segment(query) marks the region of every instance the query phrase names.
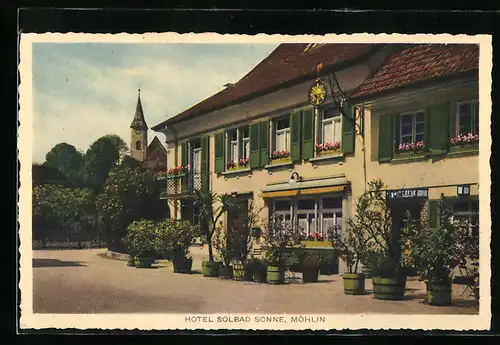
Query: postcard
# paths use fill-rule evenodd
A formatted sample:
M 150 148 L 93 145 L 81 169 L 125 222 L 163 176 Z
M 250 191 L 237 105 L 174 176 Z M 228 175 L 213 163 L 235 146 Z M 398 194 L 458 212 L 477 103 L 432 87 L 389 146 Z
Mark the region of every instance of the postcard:
M 332 35 L 222 35 L 213 33 L 179 34 L 170 32 L 139 34 L 20 34 L 19 131 L 18 144 L 20 168 L 19 204 L 21 329 L 260 330 L 484 330 L 490 328 L 491 314 L 490 192 L 492 36 L 372 34 Z

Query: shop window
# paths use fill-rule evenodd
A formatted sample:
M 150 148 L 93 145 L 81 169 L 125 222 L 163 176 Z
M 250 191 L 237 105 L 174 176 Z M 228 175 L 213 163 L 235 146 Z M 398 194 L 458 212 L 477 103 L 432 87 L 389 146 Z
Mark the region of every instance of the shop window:
M 456 133 L 459 135 L 466 135 L 470 134 L 474 135 L 479 134 L 479 105 L 478 100 L 474 100 L 470 101 L 462 102 L 457 103 L 456 126 Z
M 298 200 L 297 206 L 298 210 L 313 210 L 315 209 L 315 205 L 316 203 L 314 199 L 301 199 L 303 200 Z

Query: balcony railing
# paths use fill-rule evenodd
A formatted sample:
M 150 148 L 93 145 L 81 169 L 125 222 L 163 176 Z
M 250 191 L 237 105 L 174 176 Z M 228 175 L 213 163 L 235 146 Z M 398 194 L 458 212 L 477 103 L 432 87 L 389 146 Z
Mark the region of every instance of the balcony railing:
M 188 172 L 177 175 L 158 177 L 157 179 L 163 183 L 163 189 L 160 196 L 163 198 L 172 197 L 183 197 L 191 195 L 197 190 L 201 190 L 205 183 L 208 183 L 208 175 L 197 172 Z

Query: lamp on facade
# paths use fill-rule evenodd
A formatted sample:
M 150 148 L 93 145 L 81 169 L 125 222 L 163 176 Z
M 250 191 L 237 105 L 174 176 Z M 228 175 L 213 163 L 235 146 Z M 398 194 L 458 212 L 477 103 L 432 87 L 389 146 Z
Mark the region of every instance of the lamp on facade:
M 459 185 L 461 186 L 457 186 L 457 195 L 462 196 L 466 196 L 470 195 L 470 186 L 468 185 Z
M 302 181 L 302 177 L 296 172 L 293 172 L 290 178 L 289 182 L 291 185 L 295 185 L 297 182 L 301 182 Z

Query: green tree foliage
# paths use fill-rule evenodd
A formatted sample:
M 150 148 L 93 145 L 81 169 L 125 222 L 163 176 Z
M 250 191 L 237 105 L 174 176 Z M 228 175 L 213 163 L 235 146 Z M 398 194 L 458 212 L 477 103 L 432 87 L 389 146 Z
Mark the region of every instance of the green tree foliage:
M 356 204 L 356 215 L 352 221 L 349 221 L 350 227 L 358 232 L 364 246 L 367 246 L 358 254 L 362 254 L 360 258 L 362 262 L 373 269 L 374 275 L 385 277 L 389 277 L 401 274 L 402 270 L 401 254 L 400 253 L 401 239 L 392 232 L 392 218 L 391 211 L 387 204 L 384 194 L 385 185 L 381 180 L 377 179 L 368 183 L 368 190 L 361 195 Z
M 101 192 L 105 181 L 110 171 L 118 165 L 121 157 L 127 149 L 127 146 L 123 140 L 117 135 L 107 135 L 100 138 L 91 144 L 85 155 L 84 176 L 85 184 L 93 189 L 97 193 Z
M 155 180 L 151 172 L 147 170 L 136 168 L 131 168 L 123 164 L 110 172 L 104 184 L 103 193 L 98 196 L 96 204 L 100 214 L 100 222 L 103 226 L 108 247 L 118 250 L 124 250 L 121 240 L 126 234 L 127 226 L 138 219 L 158 220 L 166 217 L 167 213 L 168 205 L 159 199 L 159 195 L 161 186 Z
M 82 173 L 84 164 L 84 155 L 80 152 L 72 145 L 65 143 L 60 143 L 56 145 L 47 153 L 44 165 L 50 167 L 55 168 L 62 172 L 73 186 L 78 187 L 82 187 L 83 179 Z
M 156 231 L 158 252 L 166 259 L 174 262 L 181 261 L 187 258 L 191 246 L 195 243 L 196 239 L 199 235 L 199 227 L 194 225 L 190 221 L 184 220 L 178 220 L 168 219 L 163 221 L 158 222 Z
M 420 274 L 422 279 L 431 279 L 448 280 L 452 278 L 454 268 L 459 267 L 468 268 L 468 263 L 475 263 L 475 259 L 478 259 L 478 237 L 473 225 L 465 221 L 461 221 L 453 220 L 453 213 L 445 198 L 441 198 L 439 205 L 439 227 L 434 229 L 425 224 L 411 218 L 408 213 L 405 226 L 402 230 L 402 234 L 405 239 L 405 244 L 403 252 L 406 258 L 410 260 L 417 269 Z
M 33 235 L 34 239 L 45 241 L 47 230 L 55 230 L 67 237 L 76 237 L 79 241 L 83 239 L 95 238 L 95 216 L 96 214 L 93 195 L 89 189 L 66 188 L 62 186 L 49 184 L 37 186 L 33 190 Z

